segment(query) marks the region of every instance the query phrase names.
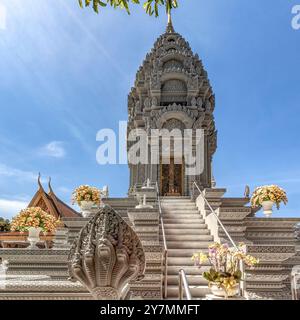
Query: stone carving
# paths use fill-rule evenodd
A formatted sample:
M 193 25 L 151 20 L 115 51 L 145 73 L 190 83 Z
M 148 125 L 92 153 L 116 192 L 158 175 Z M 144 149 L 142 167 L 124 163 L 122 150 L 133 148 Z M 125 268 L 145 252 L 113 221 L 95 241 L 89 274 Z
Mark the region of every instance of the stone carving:
M 169 80 L 165 82 L 162 88 L 162 93 L 177 92 L 186 92 L 187 90 L 187 88 L 185 82 L 177 79 L 173 79 L 175 80 Z
M 161 86 L 161 82 L 159 76 L 159 74 L 153 74 L 153 76 L 151 78 L 151 89 L 154 90 L 160 90 Z
M 189 90 L 197 90 L 198 88 L 198 77 L 196 74 L 196 76 L 189 78 L 188 83 L 187 85 Z
M 137 114 L 140 114 L 142 112 L 141 105 L 140 101 L 138 100 L 135 105 L 135 109 Z
M 200 111 L 204 111 L 203 105 L 203 101 L 201 97 L 198 97 L 197 102 L 197 106 L 199 107 Z
M 158 104 L 157 98 L 155 97 L 153 97 L 152 100 L 152 106 L 157 106 Z
M 197 101 L 195 97 L 193 97 L 191 101 L 191 103 L 192 107 L 196 107 L 197 105 Z
M 181 61 L 173 59 L 169 60 L 163 65 L 164 70 L 169 70 L 167 69 L 174 70 L 175 70 L 179 68 L 181 70 L 183 69 L 183 65 Z
M 300 240 L 300 223 L 299 223 L 295 225 L 295 238 L 298 240 Z
M 244 195 L 245 198 L 250 198 L 250 187 L 247 185 L 246 184 Z
M 172 118 L 174 119 L 171 119 L 164 123 L 163 128 L 164 129 L 168 129 L 166 130 L 172 131 L 174 129 L 178 129 L 182 131 L 186 128 L 185 127 L 184 123 L 181 123 L 183 122 L 179 120 Z
M 151 102 L 150 98 L 147 97 L 144 102 L 145 109 L 146 108 L 150 108 L 151 106 Z
M 205 117 L 201 116 L 194 122 L 193 127 L 193 129 L 198 129 L 202 128 L 203 123 L 204 119 L 204 118 Z
M 142 279 L 145 271 L 145 256 L 142 245 L 137 235 L 115 211 L 110 206 L 105 206 L 95 214 L 95 215 L 80 232 L 79 236 L 74 242 L 71 248 L 69 256 L 69 266 L 70 280 L 79 280 L 90 292 L 96 300 L 121 299 L 121 293 L 125 286 L 132 280 L 138 281 Z

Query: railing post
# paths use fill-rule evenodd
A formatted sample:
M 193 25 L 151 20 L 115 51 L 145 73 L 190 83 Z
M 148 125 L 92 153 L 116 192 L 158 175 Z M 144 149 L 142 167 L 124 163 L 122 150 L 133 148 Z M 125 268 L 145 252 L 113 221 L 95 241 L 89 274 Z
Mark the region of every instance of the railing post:
M 183 293 L 182 278 L 181 271 L 179 271 L 179 276 L 178 274 L 179 280 L 178 278 L 179 284 L 179 300 L 183 300 Z
M 192 300 L 192 296 L 188 283 L 185 271 L 182 269 L 181 269 L 178 274 L 179 278 L 178 280 L 179 282 L 179 300 L 183 300 L 184 298 L 184 293 L 186 294 L 186 300 Z M 184 291 L 183 290 L 184 287 Z
M 166 240 L 164 224 L 162 216 L 162 213 L 161 204 L 159 191 L 158 182 L 156 182 L 157 199 L 158 203 L 160 219 L 162 232 L 164 248 L 164 267 L 163 290 L 163 295 L 165 299 L 167 299 L 168 293 L 167 289 L 168 285 L 168 250 Z
M 243 298 L 245 296 L 246 284 L 246 280 L 245 265 L 242 260 L 241 262 L 240 260 L 240 270 L 242 274 L 242 281 L 240 283 L 240 294 Z

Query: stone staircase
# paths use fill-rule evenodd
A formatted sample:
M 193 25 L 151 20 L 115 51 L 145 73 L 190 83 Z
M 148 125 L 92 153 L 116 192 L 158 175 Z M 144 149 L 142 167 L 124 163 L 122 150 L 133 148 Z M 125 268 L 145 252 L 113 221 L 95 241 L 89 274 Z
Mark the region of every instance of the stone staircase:
M 189 197 L 163 197 L 161 201 L 164 225 L 168 250 L 168 299 L 178 299 L 178 273 L 182 268 L 186 273 L 187 277 L 193 299 L 203 299 L 210 291 L 207 286 L 207 281 L 202 276 L 202 272 L 208 269 L 208 265 L 201 268 L 195 267 L 191 258 L 194 253 L 200 251 L 207 252 L 208 245 L 213 242 L 213 238 L 210 233 L 195 204 Z M 162 232 L 160 232 L 160 240 L 163 241 Z

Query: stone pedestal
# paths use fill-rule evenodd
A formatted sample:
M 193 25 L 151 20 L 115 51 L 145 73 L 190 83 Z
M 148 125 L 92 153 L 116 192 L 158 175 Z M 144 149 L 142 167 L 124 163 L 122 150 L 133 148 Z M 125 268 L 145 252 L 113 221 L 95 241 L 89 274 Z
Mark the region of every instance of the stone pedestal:
M 140 239 L 144 241 L 158 241 L 159 239 L 159 214 L 157 209 L 130 209 L 132 210 L 128 211 L 128 215 L 130 222 L 131 222 L 134 229 L 137 233 Z
M 156 300 L 162 299 L 162 264 L 163 248 L 159 241 L 159 214 L 158 209 L 148 209 L 142 210 L 134 209 L 128 211 L 128 216 L 132 225 L 142 242 L 146 258 L 146 265 L 145 278 L 139 282 L 131 282 L 130 287 L 131 299 L 148 299 Z
M 59 248 L 65 249 L 70 247 L 70 245 L 68 241 L 68 229 L 66 228 L 58 228 L 55 233 L 55 235 L 53 241 L 53 249 L 61 249 Z

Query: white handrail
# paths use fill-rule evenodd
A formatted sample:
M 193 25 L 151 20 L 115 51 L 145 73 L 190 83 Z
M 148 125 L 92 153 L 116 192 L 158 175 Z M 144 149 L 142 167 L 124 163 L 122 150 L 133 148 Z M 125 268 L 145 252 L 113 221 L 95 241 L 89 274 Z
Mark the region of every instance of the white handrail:
M 185 271 L 182 268 L 179 272 L 179 280 L 178 278 L 179 284 L 179 300 L 183 300 L 184 296 L 183 287 L 186 295 L 186 299 L 188 300 L 192 300 L 192 295 L 189 286 Z
M 201 196 L 202 197 L 209 208 L 211 212 L 216 219 L 219 224 L 230 241 L 233 247 L 237 250 L 239 250 L 238 246 L 236 244 L 228 232 L 216 213 L 215 214 L 215 210 L 212 207 L 195 181 L 194 180 L 193 187 L 193 194 L 194 192 L 194 185 L 197 188 Z M 245 274 L 245 267 L 243 261 L 240 261 L 240 270 L 242 273 L 242 280 L 243 280 L 241 284 L 241 295 L 244 296 L 245 294 L 245 281 L 246 283 Z
M 159 211 L 161 226 L 163 239 L 164 251 L 164 282 L 163 280 L 164 286 L 164 298 L 166 299 L 168 295 L 167 291 L 168 283 L 168 249 L 166 239 L 164 223 L 162 215 L 162 210 L 161 205 L 160 194 L 159 189 L 157 181 L 156 184 L 157 198 Z
M 194 184 L 198 190 L 201 196 L 204 200 L 205 202 L 208 206 L 211 212 L 215 217 L 222 228 L 224 232 L 232 244 L 235 249 L 238 249 L 237 245 L 235 243 L 231 237 L 221 221 L 211 206 L 208 201 L 205 197 L 203 193 L 195 181 Z

